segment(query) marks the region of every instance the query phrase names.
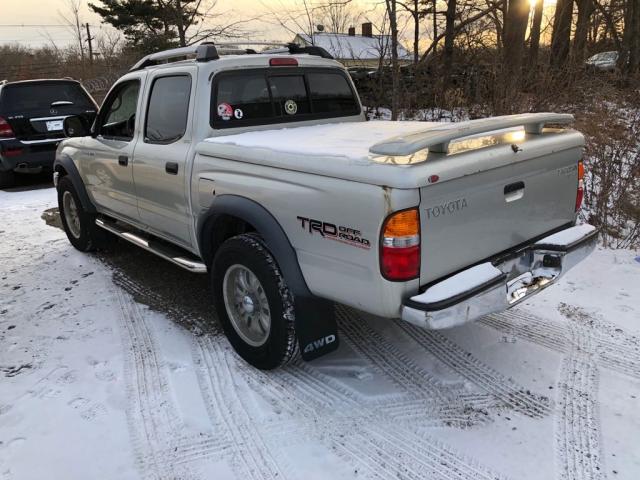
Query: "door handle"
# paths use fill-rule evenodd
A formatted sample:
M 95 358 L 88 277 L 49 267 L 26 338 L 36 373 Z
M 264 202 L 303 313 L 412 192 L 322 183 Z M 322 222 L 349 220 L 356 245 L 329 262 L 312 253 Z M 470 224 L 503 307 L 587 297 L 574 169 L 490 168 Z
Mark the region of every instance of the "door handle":
M 165 169 L 166 173 L 174 175 L 177 175 L 179 167 L 177 162 L 167 162 L 165 165 Z
M 519 181 L 508 185 L 507 184 L 504 188 L 505 201 L 508 203 L 513 201 L 518 200 L 524 196 L 524 191 L 525 185 L 523 181 Z
M 122 155 L 118 157 L 118 164 L 122 166 L 127 166 L 128 164 L 128 156 L 124 155 Z

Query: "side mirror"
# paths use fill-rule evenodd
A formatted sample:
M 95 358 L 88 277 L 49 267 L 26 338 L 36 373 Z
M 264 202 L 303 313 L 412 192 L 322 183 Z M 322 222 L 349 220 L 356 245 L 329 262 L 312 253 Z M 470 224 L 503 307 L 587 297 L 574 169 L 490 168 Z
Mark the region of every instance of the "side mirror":
M 86 136 L 90 134 L 90 127 L 87 120 L 83 117 L 77 116 L 69 116 L 64 119 L 63 124 L 63 132 L 66 137 L 79 137 Z

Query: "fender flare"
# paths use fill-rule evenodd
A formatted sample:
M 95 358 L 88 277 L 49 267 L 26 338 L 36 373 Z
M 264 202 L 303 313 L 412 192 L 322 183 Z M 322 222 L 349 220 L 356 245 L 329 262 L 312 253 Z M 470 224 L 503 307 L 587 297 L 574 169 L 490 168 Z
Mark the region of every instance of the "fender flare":
M 281 225 L 269 211 L 258 203 L 248 198 L 231 194 L 224 194 L 216 197 L 206 212 L 199 217 L 197 227 L 199 252 L 204 252 L 206 243 L 212 234 L 216 218 L 220 215 L 228 215 L 236 217 L 252 225 L 263 238 L 270 251 L 276 260 L 289 287 L 297 297 L 312 297 L 299 265 L 297 255 Z M 207 263 L 212 259 L 206 258 Z
M 86 212 L 97 213 L 97 211 L 90 199 L 88 195 L 84 184 L 76 166 L 73 161 L 69 156 L 62 154 L 64 155 L 56 156 L 53 166 L 54 172 L 60 172 L 60 170 L 64 170 L 71 181 L 77 193 L 83 208 Z

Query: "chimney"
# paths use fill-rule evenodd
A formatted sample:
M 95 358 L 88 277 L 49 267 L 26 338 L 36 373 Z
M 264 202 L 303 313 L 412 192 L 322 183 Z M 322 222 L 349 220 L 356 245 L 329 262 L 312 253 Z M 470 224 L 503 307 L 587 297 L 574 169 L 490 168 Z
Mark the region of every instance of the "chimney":
M 355 31 L 356 33 L 355 27 L 349 27 L 348 31 L 348 35 L 350 36 L 354 36 L 356 35 Z
M 368 37 L 372 37 L 373 36 L 372 29 L 372 22 L 362 23 L 362 36 Z

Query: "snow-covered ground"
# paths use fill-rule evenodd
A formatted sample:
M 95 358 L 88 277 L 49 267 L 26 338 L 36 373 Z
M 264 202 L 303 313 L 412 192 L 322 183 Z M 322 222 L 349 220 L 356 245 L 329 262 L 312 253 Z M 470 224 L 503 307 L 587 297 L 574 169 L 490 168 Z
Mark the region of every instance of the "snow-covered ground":
M 338 307 L 342 344 L 337 352 L 312 363 L 299 363 L 267 374 L 248 367 L 234 354 L 215 322 L 204 276 L 191 275 L 132 246 L 119 244 L 113 252 L 90 256 L 73 250 L 60 229 L 45 223 L 42 212 L 56 205 L 54 189 L 0 193 L 0 480 L 61 479 L 341 479 L 345 478 L 452 479 L 640 479 L 640 265 L 637 252 L 600 250 L 542 295 L 506 313 L 490 316 L 475 324 L 440 332 L 423 331 L 402 323 L 371 318 L 347 308 Z M 55 224 L 55 216 L 48 212 L 44 218 Z

